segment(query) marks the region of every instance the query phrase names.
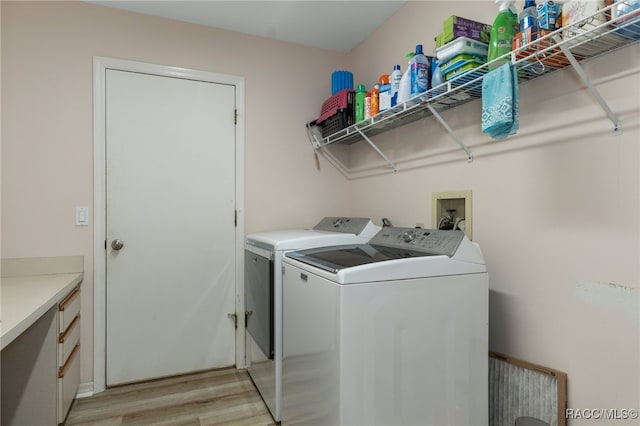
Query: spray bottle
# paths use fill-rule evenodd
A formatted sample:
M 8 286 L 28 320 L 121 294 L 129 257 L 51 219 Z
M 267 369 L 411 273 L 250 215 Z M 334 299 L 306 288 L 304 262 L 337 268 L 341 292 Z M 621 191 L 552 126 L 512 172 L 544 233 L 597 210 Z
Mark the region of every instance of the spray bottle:
M 519 21 L 518 16 L 513 9 L 514 0 L 495 0 L 499 7 L 499 12 L 494 21 L 490 34 L 490 40 L 487 61 L 491 63 L 495 59 L 504 55 L 512 50 L 512 41 L 519 29 Z M 490 70 L 496 68 L 508 61 L 508 56 L 495 63 L 489 65 Z

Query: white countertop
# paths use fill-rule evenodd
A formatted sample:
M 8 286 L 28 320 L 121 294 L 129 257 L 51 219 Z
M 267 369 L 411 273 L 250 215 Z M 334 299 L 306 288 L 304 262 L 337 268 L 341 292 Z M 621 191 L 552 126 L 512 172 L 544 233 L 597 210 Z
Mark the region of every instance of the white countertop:
M 1 298 L 1 336 L 0 341 L 2 350 L 33 324 L 45 313 L 56 304 L 77 285 L 83 280 L 83 272 L 76 267 L 74 272 L 64 273 L 64 268 L 54 268 L 50 274 L 36 266 L 33 270 L 35 275 L 29 275 L 29 268 L 24 269 L 12 276 L 2 276 L 0 292 Z M 6 268 L 3 262 L 3 270 L 12 268 Z

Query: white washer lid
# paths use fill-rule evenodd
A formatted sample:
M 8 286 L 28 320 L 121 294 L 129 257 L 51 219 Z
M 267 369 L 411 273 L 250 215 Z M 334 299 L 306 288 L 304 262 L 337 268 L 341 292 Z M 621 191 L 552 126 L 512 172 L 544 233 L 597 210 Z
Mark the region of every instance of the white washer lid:
M 366 243 L 377 234 L 380 228 L 369 219 L 360 218 L 340 218 L 326 217 L 316 226 L 322 229 L 292 229 L 268 231 L 250 234 L 246 237 L 246 246 L 256 246 L 270 251 L 291 250 L 298 250 L 326 246 L 360 243 Z M 341 223 L 340 226 L 336 227 L 336 232 L 326 230 L 322 225 L 328 223 L 333 223 L 335 219 L 340 219 Z M 358 223 L 358 227 L 352 227 L 348 226 L 349 219 L 353 220 L 354 223 Z M 357 229 L 359 233 L 353 232 L 344 232 L 353 229 Z
M 298 266 L 312 273 L 329 279 L 340 284 L 353 284 L 360 283 L 482 273 L 487 271 L 485 261 L 479 246 L 471 241 L 460 231 L 446 231 L 391 227 L 387 227 L 380 231 L 376 237 L 370 240 L 369 244 L 355 244 L 338 247 L 317 247 L 286 254 L 284 261 Z
M 293 229 L 287 230 L 269 231 L 247 235 L 247 245 L 257 246 L 265 249 L 274 251 L 287 250 L 295 250 L 325 246 L 367 242 L 370 238 L 369 236 L 313 230 L 311 229 Z

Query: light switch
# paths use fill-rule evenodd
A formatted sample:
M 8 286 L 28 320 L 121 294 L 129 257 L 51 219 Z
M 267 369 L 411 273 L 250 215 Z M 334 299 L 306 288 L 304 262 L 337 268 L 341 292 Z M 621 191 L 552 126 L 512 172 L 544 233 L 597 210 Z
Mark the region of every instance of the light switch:
M 75 225 L 78 226 L 88 226 L 89 222 L 89 211 L 88 207 L 76 207 L 75 210 Z

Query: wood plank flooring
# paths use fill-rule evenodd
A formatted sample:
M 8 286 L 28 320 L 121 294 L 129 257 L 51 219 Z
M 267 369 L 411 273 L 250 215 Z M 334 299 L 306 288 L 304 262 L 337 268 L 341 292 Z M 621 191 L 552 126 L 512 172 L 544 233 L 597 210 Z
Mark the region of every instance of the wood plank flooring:
M 141 425 L 148 426 L 202 426 L 217 425 L 240 426 L 261 426 L 274 425 L 273 419 L 246 371 L 239 371 L 234 368 L 228 368 L 112 388 L 93 396 L 76 400 L 73 405 L 65 423 L 66 426 L 79 425 L 94 426 Z

